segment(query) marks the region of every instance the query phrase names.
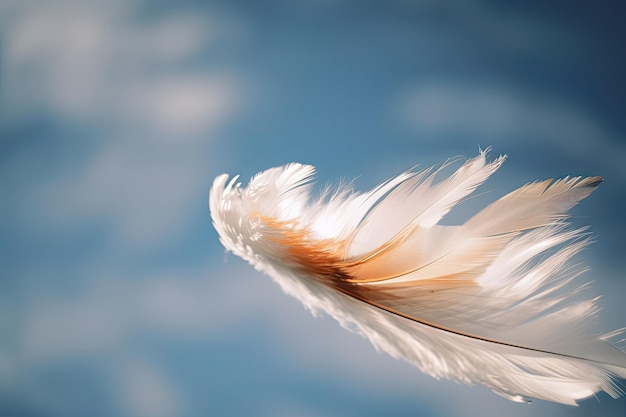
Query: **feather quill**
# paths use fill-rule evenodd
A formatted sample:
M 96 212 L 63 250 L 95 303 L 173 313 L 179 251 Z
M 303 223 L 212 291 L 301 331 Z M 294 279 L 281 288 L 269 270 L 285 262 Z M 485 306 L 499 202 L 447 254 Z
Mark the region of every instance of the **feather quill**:
M 596 301 L 579 298 L 580 289 L 572 281 L 585 270 L 573 262 L 573 258 L 589 241 L 584 229 L 571 230 L 566 223 L 567 211 L 597 188 L 601 177 L 578 177 L 530 183 L 493 202 L 462 225 L 444 226 L 439 221 L 501 166 L 505 156 L 489 162 L 484 150 L 478 156 L 462 163 L 452 175 L 440 181 L 441 168 L 402 173 L 366 193 L 355 193 L 346 185 L 313 201 L 310 196 L 314 167 L 294 163 L 265 171 L 252 178 L 247 187 L 223 174 L 214 179 L 209 201 L 212 220 L 224 247 L 271 276 L 286 293 L 299 299 L 312 313 L 326 312 L 344 327 L 367 338 L 377 349 L 410 363 L 436 378 L 447 378 L 472 385 L 480 384 L 513 401 L 523 402 L 535 398 L 572 405 L 603 390 L 613 397 L 623 395 L 619 380 L 626 377 L 626 353 L 607 342 L 611 335 L 598 334 L 591 326 L 597 310 Z

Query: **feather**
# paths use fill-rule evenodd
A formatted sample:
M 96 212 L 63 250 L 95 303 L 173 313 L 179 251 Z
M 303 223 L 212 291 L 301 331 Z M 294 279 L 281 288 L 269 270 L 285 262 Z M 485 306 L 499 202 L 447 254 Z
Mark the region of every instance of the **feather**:
M 599 186 L 601 177 L 575 177 L 527 184 L 485 207 L 462 225 L 441 225 L 441 220 L 503 164 L 504 156 L 488 163 L 486 150 L 479 155 L 463 163 L 448 177 L 439 181 L 444 166 L 416 172 L 409 170 L 364 193 L 356 193 L 347 184 L 316 199 L 309 197 L 315 168 L 294 163 L 262 172 L 251 179 L 247 187 L 223 174 L 216 178 L 211 189 L 209 202 L 212 221 L 224 247 L 271 276 L 286 293 L 299 299 L 312 313 L 326 312 L 344 327 L 366 338 L 379 350 L 410 363 L 436 378 L 447 378 L 472 385 L 480 384 L 513 401 L 524 402 L 534 398 L 572 405 L 603 390 L 614 398 L 623 394 L 619 380 L 626 377 L 626 354 L 608 341 L 614 334 L 603 335 L 592 328 L 597 310 L 596 299 L 584 299 L 574 281 L 585 270 L 572 260 L 589 242 L 585 229 L 571 229 L 566 222 L 567 211 Z

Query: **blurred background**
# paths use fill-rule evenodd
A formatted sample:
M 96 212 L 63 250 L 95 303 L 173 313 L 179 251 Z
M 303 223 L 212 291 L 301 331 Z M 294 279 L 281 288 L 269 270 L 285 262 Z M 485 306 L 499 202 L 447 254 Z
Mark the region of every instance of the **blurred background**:
M 485 202 L 533 180 L 570 175 L 601 175 L 606 179 L 599 189 L 572 212 L 575 226 L 589 225 L 596 241 L 582 256 L 591 269 L 583 278 L 594 281 L 590 295 L 603 294 L 600 327 L 607 331 L 626 326 L 624 235 L 626 231 L 626 80 L 624 2 L 503 2 L 455 0 L 268 0 L 181 1 L 115 0 L 0 1 L 0 416 L 21 417 L 125 416 L 134 417 L 201 416 L 341 417 L 346 416 L 626 416 L 626 402 L 601 394 L 575 408 L 538 401 L 529 406 L 511 403 L 484 389 L 435 380 L 383 354 L 327 317 L 314 318 L 266 277 L 223 250 L 212 227 L 207 206 L 208 191 L 214 177 L 223 172 L 249 177 L 260 170 L 293 161 L 317 165 L 319 184 L 357 178 L 355 187 L 362 190 L 417 164 L 423 167 L 460 155 L 468 157 L 491 145 L 491 155 L 509 154 L 509 159 L 489 184 Z

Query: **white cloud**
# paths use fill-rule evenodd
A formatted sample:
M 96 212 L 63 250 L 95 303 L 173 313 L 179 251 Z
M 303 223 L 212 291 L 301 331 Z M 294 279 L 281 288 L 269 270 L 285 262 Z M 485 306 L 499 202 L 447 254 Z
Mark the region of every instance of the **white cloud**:
M 412 128 L 430 132 L 436 132 L 444 130 L 463 131 L 470 131 L 482 134 L 501 134 L 519 127 L 519 115 L 518 111 L 521 103 L 505 92 L 495 90 L 479 89 L 469 86 L 447 86 L 443 84 L 427 84 L 416 88 L 407 93 L 400 104 L 400 116 L 403 122 Z
M 85 297 L 71 300 L 40 299 L 24 316 L 21 328 L 20 351 L 21 358 L 31 365 L 41 359 L 60 358 L 89 355 L 96 351 L 106 351 L 118 342 L 124 334 L 124 329 L 118 324 L 124 320 L 121 309 L 115 309 L 113 305 L 113 299 L 105 299 L 98 297 Z
M 180 134 L 198 133 L 212 127 L 232 111 L 235 98 L 240 92 L 234 79 L 204 69 L 195 73 L 181 70 L 193 59 L 210 50 L 220 25 L 206 15 L 184 12 L 148 20 L 136 17 L 143 2 L 89 2 L 85 4 L 63 1 L 52 3 L 41 2 L 13 9 L 13 18 L 2 23 L 0 30 L 3 36 L 1 90 L 0 101 L 5 109 L 3 123 L 28 119 L 34 115 L 51 115 L 71 124 L 101 124 L 109 128 L 137 124 L 150 127 L 157 132 L 161 129 Z
M 119 114 L 120 119 L 127 118 L 127 122 L 138 124 L 151 128 L 162 137 L 167 137 L 180 140 L 183 135 L 198 132 L 210 132 L 213 128 L 229 118 L 240 100 L 240 88 L 234 78 L 227 75 L 220 75 L 216 74 L 211 76 L 192 74 L 188 76 L 180 75 L 172 77 L 163 77 L 147 82 L 137 82 L 128 86 L 123 95 L 124 99 Z
M 121 365 L 117 367 L 118 377 L 117 386 L 120 391 L 121 407 L 125 409 L 127 415 L 133 417 L 168 417 L 181 415 L 181 404 L 180 395 L 174 386 L 164 374 L 153 363 L 135 358 L 131 360 L 127 360 Z
M 455 134 L 482 144 L 493 145 L 504 142 L 519 141 L 522 137 L 526 145 L 544 145 L 548 143 L 559 146 L 560 152 L 577 157 L 581 155 L 600 161 L 601 165 L 609 164 L 620 174 L 615 177 L 622 179 L 626 178 L 626 168 L 622 162 L 626 156 L 626 149 L 616 139 L 616 134 L 608 127 L 581 108 L 537 93 L 523 92 L 503 86 L 481 85 L 446 81 L 422 82 L 401 94 L 391 108 L 392 116 L 400 126 L 425 138 L 436 140 L 438 134 Z
M 176 240 L 189 219 L 184 213 L 197 196 L 206 194 L 208 185 L 205 177 L 207 158 L 203 146 L 158 145 L 119 140 L 105 144 L 75 175 L 55 178 L 40 188 L 32 190 L 27 206 L 38 212 L 45 206 L 44 214 L 38 218 L 42 226 L 61 225 L 65 232 L 70 232 L 75 228 L 80 228 L 92 221 L 104 221 L 109 224 L 108 231 L 120 245 L 137 249 L 140 243 L 145 249 Z

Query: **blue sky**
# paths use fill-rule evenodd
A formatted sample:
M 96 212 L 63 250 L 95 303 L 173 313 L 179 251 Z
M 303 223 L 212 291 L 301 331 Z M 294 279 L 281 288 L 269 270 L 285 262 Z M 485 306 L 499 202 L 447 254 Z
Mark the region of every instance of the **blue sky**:
M 626 193 L 626 94 L 623 13 L 618 4 L 520 2 L 303 0 L 246 1 L 20 0 L 0 2 L 0 262 L 0 414 L 27 417 L 116 416 L 143 417 L 180 416 L 451 416 L 624 416 L 626 399 L 612 400 L 603 395 L 574 408 L 537 401 L 529 406 L 510 403 L 485 390 L 436 380 L 382 354 L 326 317 L 314 318 L 264 276 L 223 251 L 209 220 L 207 194 L 214 176 L 226 172 L 246 178 L 263 169 L 293 161 L 317 165 L 320 185 L 356 178 L 356 187 L 365 189 L 414 165 L 428 166 L 454 156 L 475 156 L 479 148 L 492 147 L 492 155 L 509 154 L 508 160 L 486 187 L 488 201 L 532 180 L 571 175 L 602 175 L 606 182 L 572 212 L 575 226 L 589 225 L 596 242 L 583 253 L 593 294 L 603 294 L 599 324 L 605 331 L 625 326 L 623 301 L 626 291 L 624 248 Z

